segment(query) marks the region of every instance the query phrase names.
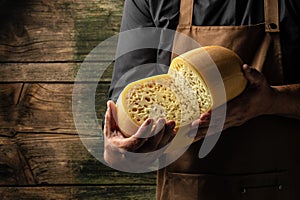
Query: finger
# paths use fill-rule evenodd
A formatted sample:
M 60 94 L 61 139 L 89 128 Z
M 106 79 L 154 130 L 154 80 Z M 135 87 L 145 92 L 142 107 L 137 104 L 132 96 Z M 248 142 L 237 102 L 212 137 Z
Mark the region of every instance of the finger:
M 112 117 L 113 118 L 116 123 L 118 118 L 117 113 L 117 109 L 116 104 L 112 101 L 108 101 L 107 104 L 108 107 L 110 108 Z
M 111 137 L 113 132 L 114 132 L 115 129 L 116 131 L 116 123 L 112 116 L 112 112 L 111 107 L 109 101 L 107 104 L 107 109 L 105 117 L 104 134 L 107 137 Z
M 141 152 L 150 152 L 154 151 L 157 147 L 159 143 L 163 137 L 165 130 L 165 123 L 166 125 L 165 119 L 161 118 L 156 122 L 155 128 L 152 132 L 151 136 L 138 151 Z
M 207 112 L 200 115 L 200 120 L 206 121 L 210 120 L 211 116 L 211 112 Z
M 153 124 L 153 119 L 147 119 L 141 126 L 135 134 L 125 140 L 122 146 L 125 149 L 130 151 L 134 151 L 141 147 L 148 139 L 150 137 Z
M 194 138 L 194 140 L 198 140 L 205 137 L 208 129 L 211 125 L 211 115 L 212 111 L 210 110 L 211 111 L 201 114 L 201 115 L 198 120 L 193 121 L 191 125 L 191 129 L 188 134 L 189 137 Z
M 251 67 L 246 64 L 244 64 L 243 67 L 244 72 L 246 79 L 250 82 L 248 83 L 256 85 L 262 83 L 264 81 L 264 77 L 263 76 L 260 72 L 255 69 Z
M 146 138 L 146 139 L 151 135 L 151 131 L 153 127 L 153 119 L 149 118 L 148 119 L 143 122 L 145 123 L 143 123 L 135 134 L 130 137 L 132 138 Z
M 199 128 L 197 127 L 201 125 L 202 127 L 205 124 L 209 123 L 209 122 L 211 118 L 212 111 L 210 109 L 209 111 L 201 114 L 199 118 L 193 121 L 191 125 L 191 128 Z
M 204 127 L 208 127 L 210 122 L 210 120 L 200 119 L 201 118 L 194 120 L 191 125 L 191 129 L 194 129 L 202 127 L 202 128 Z
M 167 127 L 166 128 L 175 132 L 174 129 L 176 125 L 175 121 L 171 120 L 167 122 L 166 125 Z
M 176 135 L 176 133 L 174 129 L 176 125 L 175 122 L 176 121 L 168 121 L 166 124 L 165 131 L 161 140 L 157 147 L 157 149 L 159 149 L 167 145 Z
M 152 151 L 156 150 L 164 136 L 166 128 L 166 123 L 165 119 L 159 119 L 157 123 L 158 124 L 157 129 L 155 129 L 154 135 L 155 133 L 154 137 L 150 138 L 152 139 L 151 143 L 152 142 L 150 151 Z
M 161 136 L 158 136 L 156 135 L 158 135 L 164 130 L 166 123 L 165 119 L 161 118 L 157 120 L 154 131 L 152 132 L 152 136 L 156 137 L 154 136 L 157 136 L 156 139 L 157 138 L 160 137 L 161 139 Z
M 206 136 L 208 128 L 204 127 L 206 128 L 202 128 L 194 129 L 190 130 L 190 132 L 188 134 L 189 137 L 194 139 L 194 141 L 197 141 L 204 138 Z

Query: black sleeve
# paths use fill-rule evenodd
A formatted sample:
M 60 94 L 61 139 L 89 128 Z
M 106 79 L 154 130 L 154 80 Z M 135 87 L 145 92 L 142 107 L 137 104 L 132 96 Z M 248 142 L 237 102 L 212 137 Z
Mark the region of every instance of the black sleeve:
M 109 91 L 109 99 L 116 101 L 119 95 L 125 86 L 131 82 L 144 78 L 160 74 L 167 73 L 170 60 L 171 51 L 160 50 L 165 49 L 172 50 L 173 36 L 162 31 L 162 28 L 174 30 L 176 27 L 178 11 L 178 1 L 160 0 L 125 0 L 124 8 L 121 27 L 121 31 L 119 37 L 117 52 L 120 51 L 129 50 L 125 54 L 117 55 L 115 62 L 114 67 L 111 85 Z M 135 44 L 137 48 L 130 49 L 131 44 Z M 176 5 L 174 9 L 174 2 L 176 2 Z
M 300 69 L 299 65 L 300 47 L 300 7 L 300 0 L 286 0 L 284 1 L 280 1 L 280 9 L 281 13 L 280 18 L 280 34 L 283 63 L 283 68 L 285 80 L 285 84 L 296 84 L 300 83 Z
M 142 27 L 153 27 L 155 26 L 153 21 L 151 15 L 148 2 L 147 0 L 125 0 L 121 27 L 121 32 L 124 31 Z
M 138 74 L 134 74 L 130 72 L 136 67 L 150 63 L 155 63 L 157 53 L 155 49 L 137 49 L 137 50 L 129 52 L 121 56 L 116 58 L 115 62 L 114 67 L 111 85 L 109 91 L 109 99 L 116 101 L 119 95 L 123 89 L 128 83 L 133 81 Z M 119 34 L 118 48 L 126 49 L 124 42 L 134 43 L 141 42 L 138 37 L 135 41 L 132 37 L 126 38 L 126 34 L 131 34 L 132 36 L 135 32 L 134 30 L 138 28 L 151 27 L 155 26 L 152 20 L 149 8 L 148 2 L 145 0 L 125 0 L 125 2 L 122 20 L 121 29 L 120 36 Z M 119 37 L 124 35 L 125 37 Z M 134 41 L 129 41 L 133 39 Z

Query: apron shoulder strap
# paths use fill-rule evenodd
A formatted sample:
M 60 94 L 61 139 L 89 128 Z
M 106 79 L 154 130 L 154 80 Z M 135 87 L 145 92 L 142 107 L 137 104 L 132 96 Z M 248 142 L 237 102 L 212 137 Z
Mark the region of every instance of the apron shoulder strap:
M 178 26 L 181 27 L 190 27 L 192 26 L 193 10 L 194 4 L 194 0 L 181 0 L 180 3 L 180 9 L 179 22 Z
M 278 32 L 280 31 L 279 26 L 279 13 L 278 0 L 264 0 L 264 8 L 265 26 L 265 31 L 268 32 Z

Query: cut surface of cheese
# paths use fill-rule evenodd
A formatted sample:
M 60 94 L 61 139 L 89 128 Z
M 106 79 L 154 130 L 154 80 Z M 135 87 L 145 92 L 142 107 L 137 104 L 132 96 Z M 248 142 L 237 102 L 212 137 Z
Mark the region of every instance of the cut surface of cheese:
M 135 133 L 141 125 L 147 118 L 151 118 L 155 120 L 162 118 L 175 121 L 176 125 L 175 129 L 185 126 L 199 117 L 202 113 L 221 105 L 232 99 L 241 93 L 246 86 L 247 82 L 242 72 L 241 68 L 243 63 L 239 57 L 232 51 L 223 47 L 217 46 L 208 46 L 189 51 L 175 58 L 171 63 L 168 73 L 139 80 L 128 84 L 121 93 L 117 102 L 118 119 L 117 123 L 121 131 L 125 136 L 129 136 Z M 219 97 L 223 90 L 224 98 Z
M 121 94 L 117 102 L 118 116 L 118 125 L 122 133 L 123 133 L 127 136 L 132 135 L 129 133 L 135 133 L 139 127 L 147 118 L 151 118 L 156 121 L 160 118 L 166 119 L 166 121 L 170 120 L 174 120 L 176 124 L 175 130 L 182 125 L 187 123 L 199 116 L 199 112 L 197 112 L 198 107 L 197 102 L 198 103 L 197 99 L 192 97 L 194 93 L 192 89 L 187 89 L 186 86 L 185 79 L 179 77 L 176 80 L 168 74 L 164 74 L 147 78 L 128 84 Z M 186 96 L 191 96 L 191 98 L 186 98 Z
M 180 74 L 187 77 L 187 79 L 192 87 L 194 87 L 197 92 L 197 96 L 201 107 L 201 111 L 207 111 L 208 109 L 215 108 L 238 96 L 246 87 L 247 81 L 241 69 L 243 63 L 239 56 L 231 50 L 220 46 L 207 46 L 195 49 L 187 52 L 175 58 L 171 63 L 168 74 Z M 225 88 L 225 93 L 224 98 L 221 94 Z M 188 71 L 192 71 L 192 73 L 188 73 Z

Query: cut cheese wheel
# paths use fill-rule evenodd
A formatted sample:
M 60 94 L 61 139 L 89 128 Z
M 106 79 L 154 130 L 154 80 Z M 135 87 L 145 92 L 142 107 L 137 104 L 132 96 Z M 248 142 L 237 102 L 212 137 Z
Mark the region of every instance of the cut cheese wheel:
M 242 62 L 240 58 L 232 51 L 223 47 L 217 46 L 209 46 L 192 50 L 175 58 L 172 62 L 169 69 L 168 74 L 154 76 L 133 82 L 127 85 L 121 93 L 117 102 L 117 107 L 118 117 L 117 122 L 120 129 L 125 136 L 129 136 L 135 133 L 141 125 L 147 118 L 151 118 L 155 120 L 162 118 L 175 121 L 176 125 L 175 129 L 185 126 L 189 124 L 203 113 L 211 109 L 221 105 L 232 99 L 241 93 L 244 89 L 247 82 L 241 70 Z

